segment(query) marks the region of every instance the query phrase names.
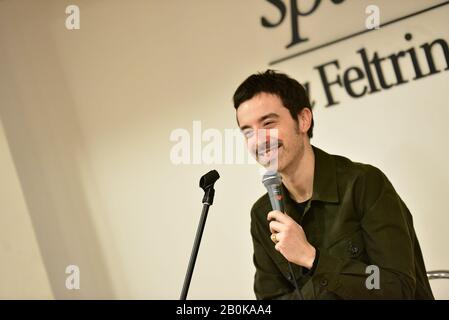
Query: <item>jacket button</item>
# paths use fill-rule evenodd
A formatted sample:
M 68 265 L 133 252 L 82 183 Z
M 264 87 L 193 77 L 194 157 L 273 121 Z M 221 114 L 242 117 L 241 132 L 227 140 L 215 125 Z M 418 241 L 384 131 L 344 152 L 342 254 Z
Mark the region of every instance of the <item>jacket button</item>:
M 353 256 L 357 255 L 359 251 L 359 248 L 355 246 L 354 245 L 351 249 L 351 252 Z
M 320 285 L 323 287 L 327 286 L 328 284 L 328 280 L 327 279 L 323 279 L 320 281 Z
M 287 279 L 291 281 L 293 279 L 291 274 L 289 274 L 291 273 L 287 274 Z

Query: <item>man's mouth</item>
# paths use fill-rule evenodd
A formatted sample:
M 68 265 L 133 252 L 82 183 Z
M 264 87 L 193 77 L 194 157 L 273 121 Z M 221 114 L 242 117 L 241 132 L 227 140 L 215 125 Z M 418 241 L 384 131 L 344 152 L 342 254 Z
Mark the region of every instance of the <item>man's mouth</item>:
M 257 151 L 257 155 L 262 156 L 269 156 L 274 152 L 278 152 L 278 150 L 284 145 L 280 142 L 277 142 L 279 143 L 269 145 L 268 147 L 262 146 L 263 147 L 258 147 Z

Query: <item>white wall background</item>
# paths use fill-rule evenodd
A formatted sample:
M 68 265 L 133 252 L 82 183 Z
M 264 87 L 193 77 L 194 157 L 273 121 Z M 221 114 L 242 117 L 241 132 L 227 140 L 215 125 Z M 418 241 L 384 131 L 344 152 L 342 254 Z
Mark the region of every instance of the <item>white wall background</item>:
M 287 50 L 284 46 L 291 40 L 288 19 L 277 29 L 265 29 L 260 26 L 260 16 L 277 17 L 274 7 L 263 1 L 126 1 L 2 1 L 0 6 L 0 114 L 5 134 L 1 138 L 1 218 L 9 221 L 1 226 L 16 232 L 0 233 L 2 248 L 15 236 L 27 252 L 1 250 L 2 261 L 7 261 L 6 272 L 0 272 L 1 297 L 73 298 L 178 299 L 201 209 L 202 192 L 198 187 L 199 176 L 215 167 L 222 176 L 216 185 L 216 199 L 210 212 L 189 294 L 190 299 L 253 299 L 252 245 L 249 230 L 249 207 L 264 192 L 256 165 L 173 165 L 170 160 L 170 133 L 177 128 L 191 129 L 193 120 L 201 120 L 203 128 L 237 128 L 231 98 L 236 86 L 250 74 L 268 68 L 269 61 L 363 28 L 365 7 L 374 1 L 347 2 L 337 7 L 325 1 L 315 15 L 302 20 L 302 31 L 311 38 L 310 42 Z M 449 192 L 447 105 L 449 72 L 442 73 L 358 99 L 337 93 L 341 103 L 329 109 L 319 104 L 314 108 L 315 126 L 313 143 L 324 150 L 376 165 L 386 173 L 412 212 L 428 269 L 449 269 L 449 256 L 446 250 L 448 218 L 445 198 Z M 439 38 L 448 40 L 449 5 L 275 66 L 301 81 L 312 81 L 312 95 L 315 100 L 325 101 L 314 66 L 338 58 L 342 68 L 360 63 L 355 51 L 363 47 L 385 56 Z M 430 6 L 438 1 L 377 1 L 384 21 Z M 81 270 L 81 290 L 71 292 L 65 288 L 65 265 L 78 264 Z M 65 27 L 65 7 L 70 4 L 78 4 L 81 11 L 81 30 L 68 31 Z M 449 299 L 449 282 L 432 281 L 435 296 Z M 435 58 L 440 69 L 445 67 L 443 56 L 436 52 Z M 407 43 L 403 37 L 405 32 L 411 32 L 415 38 Z M 18 280 L 14 284 L 3 280 L 12 277 Z M 411 67 L 406 61 L 402 67 L 409 72 Z M 20 259 L 25 256 L 32 262 L 24 264 Z

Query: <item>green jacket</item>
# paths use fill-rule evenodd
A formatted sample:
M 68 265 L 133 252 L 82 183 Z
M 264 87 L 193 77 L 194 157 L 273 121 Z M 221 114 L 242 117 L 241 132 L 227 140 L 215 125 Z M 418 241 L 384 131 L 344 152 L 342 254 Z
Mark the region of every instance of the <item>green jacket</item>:
M 426 274 L 426 270 L 421 251 L 413 226 L 411 214 L 385 175 L 378 169 L 370 165 L 353 162 L 346 158 L 328 154 L 313 146 L 315 157 L 314 185 L 312 198 L 307 202 L 303 216 L 298 212 L 297 207 L 283 185 L 286 213 L 302 226 L 309 242 L 320 251 L 314 273 L 297 265 L 291 265 L 304 299 L 434 299 Z M 266 193 L 253 206 L 251 212 L 251 232 L 254 248 L 253 260 L 256 268 L 254 289 L 257 299 L 297 299 L 287 261 L 274 247 L 267 219 L 267 213 L 272 210 L 268 196 Z M 368 289 L 366 282 L 376 283 L 368 278 L 374 272 L 366 267 L 370 265 L 378 266 L 379 274 L 379 288 Z

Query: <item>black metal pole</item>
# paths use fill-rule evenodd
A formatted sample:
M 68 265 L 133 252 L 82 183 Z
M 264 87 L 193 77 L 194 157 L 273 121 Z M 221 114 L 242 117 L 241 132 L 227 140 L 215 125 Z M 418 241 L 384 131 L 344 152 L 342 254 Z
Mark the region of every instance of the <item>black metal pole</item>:
M 191 280 L 199 248 L 202 236 L 206 221 L 208 212 L 210 206 L 208 203 L 204 203 L 198 227 L 191 254 L 187 271 L 185 277 L 184 283 L 181 295 L 179 300 L 186 300 Z
M 204 196 L 202 200 L 203 207 L 194 242 L 189 262 L 188 267 L 184 281 L 183 288 L 181 293 L 180 300 L 186 300 L 191 280 L 193 273 L 196 260 L 198 253 L 201 240 L 207 217 L 209 208 L 213 203 L 215 192 L 214 187 L 214 183 L 218 180 L 220 176 L 216 170 L 211 170 L 206 174 L 202 176 L 200 180 L 199 185 L 204 191 Z

